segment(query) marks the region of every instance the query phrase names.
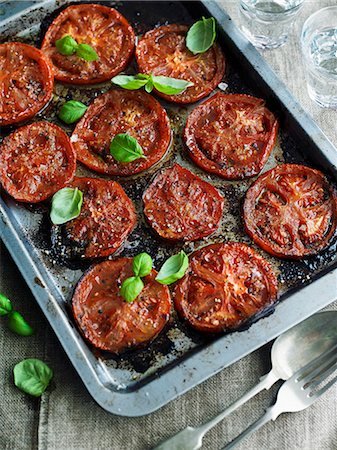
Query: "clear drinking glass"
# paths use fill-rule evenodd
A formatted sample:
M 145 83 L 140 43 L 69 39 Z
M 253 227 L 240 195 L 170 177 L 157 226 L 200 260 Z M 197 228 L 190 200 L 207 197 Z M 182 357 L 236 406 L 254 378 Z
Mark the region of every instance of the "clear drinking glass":
M 243 32 L 252 43 L 256 47 L 264 49 L 271 49 L 279 47 L 285 43 L 291 30 L 297 14 L 301 8 L 304 0 L 240 0 L 239 9 L 241 28 Z
M 322 107 L 337 109 L 337 6 L 321 9 L 309 17 L 306 21 L 303 26 L 301 37 L 301 42 L 304 62 L 306 69 L 306 73 L 308 92 L 311 99 L 315 101 Z

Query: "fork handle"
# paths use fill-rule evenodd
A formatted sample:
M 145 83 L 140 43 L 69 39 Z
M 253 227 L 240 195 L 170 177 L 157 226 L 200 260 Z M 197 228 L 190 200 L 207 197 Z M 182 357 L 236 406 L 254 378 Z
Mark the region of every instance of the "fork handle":
M 265 389 L 269 389 L 275 382 L 279 380 L 279 377 L 272 369 L 269 373 L 261 377 L 259 383 L 249 390 L 244 395 L 215 417 L 206 423 L 197 428 L 198 432 L 203 436 L 212 428 L 216 425 L 226 417 L 248 401 L 260 392 Z
M 274 408 L 272 407 L 267 409 L 265 414 L 252 424 L 238 436 L 226 446 L 221 450 L 228 450 L 232 449 L 237 445 L 243 440 L 248 437 L 254 432 L 256 431 L 264 425 L 271 420 L 276 420 Z

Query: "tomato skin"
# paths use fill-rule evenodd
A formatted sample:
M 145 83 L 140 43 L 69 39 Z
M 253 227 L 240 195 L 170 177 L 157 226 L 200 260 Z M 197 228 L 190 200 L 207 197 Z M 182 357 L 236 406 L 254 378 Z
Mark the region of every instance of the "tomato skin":
M 1 75 L 0 80 L 0 126 L 5 126 L 22 122 L 31 118 L 37 114 L 51 99 L 53 94 L 54 80 L 54 76 L 52 67 L 48 60 L 40 50 L 29 45 L 16 42 L 8 42 L 0 45 L 0 71 Z
M 337 223 L 337 199 L 336 190 L 329 183 L 323 174 L 319 171 L 302 165 L 290 164 L 282 164 L 261 175 L 248 190 L 245 197 L 243 208 L 244 223 L 247 234 L 264 250 L 274 256 L 281 258 L 297 259 L 315 254 L 327 247 L 335 234 Z
M 193 241 L 209 235 L 217 229 L 222 216 L 224 205 L 224 200 L 217 189 L 188 170 L 176 164 L 170 168 L 166 169 L 159 174 L 143 194 L 144 209 L 144 213 L 148 221 L 154 230 L 163 238 L 173 240 Z
M 73 179 L 76 168 L 76 156 L 69 138 L 61 128 L 48 122 L 40 121 L 19 128 L 4 139 L 0 147 L 0 181 L 5 190 L 19 202 L 37 203 L 47 199 Z
M 53 226 L 53 235 L 54 247 L 59 250 L 59 253 L 65 256 L 69 259 L 105 257 L 115 253 L 122 245 L 135 226 L 136 222 L 136 215 L 135 208 L 132 201 L 126 194 L 121 186 L 115 181 L 96 178 L 76 178 L 68 186 L 73 188 L 77 188 L 83 193 L 83 202 L 80 215 L 74 219 L 61 226 Z
M 256 314 L 272 304 L 277 299 L 277 280 L 269 263 L 255 251 L 246 244 L 230 242 L 209 245 L 198 250 L 189 256 L 189 268 L 187 273 L 176 285 L 174 296 L 175 307 L 181 317 L 188 321 L 189 325 L 199 331 L 215 333 L 236 329 Z
M 91 169 L 97 172 L 111 175 L 128 176 L 136 174 L 147 169 L 155 164 L 164 156 L 170 144 L 171 136 L 171 131 L 167 114 L 155 98 L 143 91 L 131 91 L 113 89 L 95 99 L 91 104 L 83 117 L 76 126 L 71 139 L 77 154 L 77 159 Z M 110 143 L 114 136 L 120 133 L 128 133 L 136 139 L 143 149 L 146 159 L 141 158 L 129 163 L 123 163 L 116 161 L 110 153 Z
M 171 307 L 171 300 L 168 287 L 162 285 L 155 281 L 157 273 L 154 269 L 149 275 L 143 278 L 145 287 L 140 294 L 132 303 L 128 303 L 120 296 L 119 291 L 122 282 L 127 278 L 133 276 L 132 265 L 132 258 L 117 258 L 119 259 L 108 260 L 94 266 L 82 277 L 77 286 L 72 301 L 73 312 L 77 325 L 86 339 L 97 348 L 114 353 L 121 353 L 127 349 L 147 344 L 155 338 L 162 330 L 169 319 Z
M 109 80 L 126 68 L 130 61 L 134 51 L 135 39 L 134 31 L 124 16 L 114 9 L 106 6 L 95 4 L 78 4 L 69 6 L 59 14 L 48 29 L 44 38 L 41 49 L 50 59 L 54 68 L 55 78 L 61 82 L 79 85 L 100 83 Z M 66 35 L 70 35 L 79 43 L 85 43 L 91 45 L 99 56 L 99 60 L 90 62 L 85 61 L 75 55 L 65 56 L 60 54 L 55 47 L 55 41 Z M 115 27 L 110 27 L 113 22 Z
M 147 74 L 160 75 L 192 81 L 195 85 L 176 95 L 168 95 L 155 91 L 157 95 L 168 101 L 180 104 L 184 104 L 193 103 L 210 94 L 217 86 L 221 81 L 225 72 L 225 59 L 220 47 L 216 42 L 206 53 L 195 55 L 186 48 L 185 41 L 186 35 L 189 28 L 187 25 L 182 25 L 172 24 L 158 27 L 148 32 L 140 39 L 136 48 L 136 57 L 140 72 Z
M 184 139 L 189 155 L 194 162 L 207 172 L 214 173 L 225 179 L 237 180 L 255 176 L 261 171 L 268 159 L 276 141 L 278 129 L 278 122 L 274 116 L 264 105 L 264 101 L 251 96 L 240 94 L 229 94 L 217 93 L 197 107 L 189 114 L 184 131 Z M 257 129 L 256 134 L 251 133 L 253 129 Z

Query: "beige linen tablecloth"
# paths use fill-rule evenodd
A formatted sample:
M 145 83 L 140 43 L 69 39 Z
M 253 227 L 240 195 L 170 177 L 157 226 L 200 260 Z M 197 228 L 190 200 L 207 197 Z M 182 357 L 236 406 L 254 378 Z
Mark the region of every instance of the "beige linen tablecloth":
M 69 361 L 6 250 L 1 246 L 0 263 L 1 269 L 0 290 L 13 300 L 15 304 L 37 331 L 36 335 L 30 338 L 18 337 L 9 332 L 0 320 L 0 450 L 38 449 L 43 450 L 101 449 L 124 450 L 148 449 L 156 443 L 188 425 L 197 425 L 211 418 L 215 413 L 220 411 L 258 381 L 259 377 L 269 369 L 269 346 L 257 351 L 151 415 L 133 419 L 113 416 L 105 412 L 92 400 Z M 263 450 L 337 450 L 337 384 L 327 395 L 312 407 L 303 412 L 281 416 L 275 423 L 270 423 L 238 447 L 238 449 Z M 263 54 L 275 71 L 333 142 L 337 146 L 337 112 L 319 109 L 309 99 L 306 91 L 299 47 L 299 30 L 305 18 L 312 12 L 322 7 L 337 4 L 334 0 L 307 0 L 300 17 L 293 36 L 286 46 Z M 12 382 L 12 367 L 20 360 L 29 357 L 43 358 L 54 370 L 55 375 L 53 384 L 40 400 L 29 397 L 16 389 Z M 275 389 L 271 392 L 262 393 L 210 432 L 205 440 L 204 449 L 218 450 L 261 414 L 276 393 Z M 236 0 L 229 0 L 221 2 L 233 19 L 237 21 Z

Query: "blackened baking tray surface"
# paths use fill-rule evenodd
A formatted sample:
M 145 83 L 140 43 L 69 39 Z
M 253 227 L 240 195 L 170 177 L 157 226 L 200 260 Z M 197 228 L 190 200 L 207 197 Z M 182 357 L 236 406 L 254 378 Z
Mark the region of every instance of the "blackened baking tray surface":
M 2 193 L 0 200 L 0 234 L 15 260 L 71 360 L 92 396 L 105 409 L 118 415 L 137 416 L 151 412 L 272 339 L 284 331 L 330 303 L 337 298 L 337 271 L 336 240 L 319 256 L 295 262 L 280 261 L 258 250 L 271 262 L 278 275 L 281 297 L 277 305 L 239 331 L 216 337 L 205 336 L 191 330 L 173 314 L 170 323 L 156 341 L 144 349 L 130 352 L 118 357 L 95 351 L 82 339 L 74 324 L 69 305 L 74 287 L 88 264 L 68 266 L 54 258 L 51 247 L 49 225 L 44 208 L 29 208 L 19 205 Z M 118 180 L 136 204 L 138 211 L 138 225 L 125 244 L 122 255 L 133 255 L 141 251 L 150 252 L 158 268 L 165 258 L 183 248 L 189 252 L 209 243 L 234 240 L 253 244 L 243 230 L 240 209 L 244 193 L 253 181 L 227 182 L 204 172 L 192 164 L 186 156 L 181 139 L 182 128 L 190 107 L 177 107 L 160 101 L 167 109 L 174 134 L 173 143 L 168 153 L 160 163 L 145 173 L 132 178 Z M 278 142 L 264 170 L 284 162 L 304 163 L 323 170 L 335 182 L 337 175 L 337 152 L 317 127 L 298 105 L 256 51 L 240 34 L 220 6 L 214 2 L 103 2 L 115 7 L 126 16 L 139 35 L 156 26 L 167 23 L 192 23 L 203 15 L 212 15 L 218 20 L 218 39 L 227 58 L 227 68 L 224 80 L 228 93 L 248 93 L 266 99 L 268 107 L 279 117 L 281 124 Z M 172 165 L 175 160 L 217 187 L 229 201 L 219 231 L 205 239 L 181 246 L 165 244 L 154 235 L 145 223 L 142 212 L 141 194 L 159 169 Z M 0 27 L 2 40 L 19 40 L 36 45 L 49 24 L 54 12 L 71 2 L 48 0 L 32 7 L 2 23 Z M 61 103 L 70 98 L 88 102 L 112 86 L 107 83 L 96 87 L 75 88 L 57 84 L 53 101 L 38 117 L 62 125 L 54 115 Z M 98 176 L 80 166 L 78 175 Z M 9 130 L 2 130 L 2 136 L 8 134 Z M 73 129 L 65 127 L 70 134 Z

